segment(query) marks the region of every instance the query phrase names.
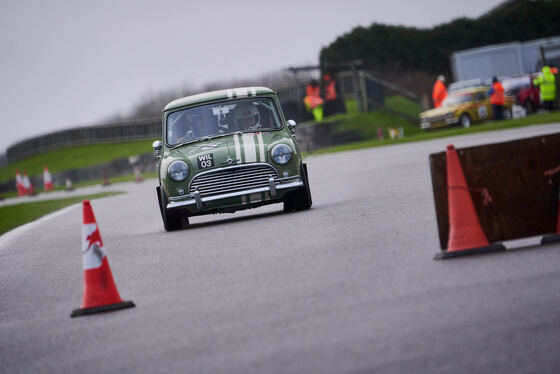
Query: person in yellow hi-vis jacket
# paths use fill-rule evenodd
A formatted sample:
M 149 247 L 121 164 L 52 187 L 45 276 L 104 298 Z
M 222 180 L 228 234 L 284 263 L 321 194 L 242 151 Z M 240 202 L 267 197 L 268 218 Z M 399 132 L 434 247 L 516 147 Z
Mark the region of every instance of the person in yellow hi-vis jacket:
M 544 108 L 550 110 L 554 110 L 556 97 L 556 87 L 554 74 L 551 71 L 550 67 L 544 65 L 542 69 L 542 74 L 533 80 L 533 84 L 540 86 L 540 97 L 543 104 Z

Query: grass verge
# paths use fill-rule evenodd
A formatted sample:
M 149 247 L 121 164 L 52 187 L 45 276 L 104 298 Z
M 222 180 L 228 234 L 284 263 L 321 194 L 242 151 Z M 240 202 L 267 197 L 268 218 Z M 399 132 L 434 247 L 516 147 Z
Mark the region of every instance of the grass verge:
M 19 226 L 37 219 L 45 215 L 68 206 L 75 204 L 84 200 L 91 200 L 123 193 L 125 192 L 114 191 L 106 192 L 83 196 L 78 196 L 60 199 L 24 203 L 0 207 L 0 235 Z

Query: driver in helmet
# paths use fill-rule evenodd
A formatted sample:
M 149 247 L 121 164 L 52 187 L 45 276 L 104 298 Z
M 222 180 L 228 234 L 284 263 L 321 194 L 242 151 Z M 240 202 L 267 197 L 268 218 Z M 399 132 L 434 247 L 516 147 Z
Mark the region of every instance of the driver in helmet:
M 242 102 L 236 105 L 234 116 L 234 120 L 237 130 L 241 131 L 246 130 L 255 130 L 261 127 L 260 120 L 260 114 L 256 106 L 249 102 Z
M 185 113 L 182 113 L 179 118 L 175 119 L 175 123 L 172 129 L 171 136 L 172 134 L 172 143 L 175 144 L 183 143 L 190 140 L 194 139 L 194 133 L 192 127 L 189 122 Z

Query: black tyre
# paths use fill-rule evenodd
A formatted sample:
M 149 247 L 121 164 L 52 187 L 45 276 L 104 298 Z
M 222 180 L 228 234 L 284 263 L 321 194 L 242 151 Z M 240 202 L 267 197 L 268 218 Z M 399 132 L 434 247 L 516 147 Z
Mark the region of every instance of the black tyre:
M 300 172 L 301 177 L 303 184 L 301 188 L 296 191 L 291 192 L 286 195 L 284 202 L 284 212 L 307 210 L 311 208 L 312 204 L 312 200 L 307 169 L 306 164 L 302 164 Z
M 290 192 L 285 195 L 284 200 L 284 205 L 283 209 L 285 213 L 291 212 L 296 210 L 297 203 L 296 200 L 296 193 L 294 192 Z
M 471 119 L 469 115 L 470 114 L 464 113 L 459 117 L 459 122 L 463 128 L 469 128 L 471 125 Z
M 526 113 L 527 115 L 532 114 L 535 110 L 532 103 L 530 99 L 527 99 L 524 104 L 524 109 L 525 107 Z
M 301 172 L 302 180 L 304 185 L 298 194 L 298 199 L 297 210 L 307 210 L 311 208 L 312 204 L 312 198 L 310 188 L 308 175 L 307 168 L 306 164 L 302 164 Z
M 183 216 L 178 212 L 173 212 L 166 209 L 168 201 L 167 197 L 164 191 L 161 187 L 156 187 L 157 192 L 159 205 L 165 230 L 168 231 L 173 231 L 178 230 L 189 225 L 189 221 L 187 216 Z

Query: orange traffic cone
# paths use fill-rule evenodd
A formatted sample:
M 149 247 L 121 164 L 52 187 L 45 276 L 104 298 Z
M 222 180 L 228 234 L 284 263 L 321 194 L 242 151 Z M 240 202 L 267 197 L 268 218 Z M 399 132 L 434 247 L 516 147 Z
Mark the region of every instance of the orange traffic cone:
M 82 304 L 80 308 L 73 311 L 70 317 L 76 317 L 96 313 L 116 310 L 136 306 L 132 301 L 122 301 L 113 279 L 111 271 L 97 224 L 93 212 L 91 205 L 89 200 L 83 200 L 82 253 L 84 272 L 84 290 Z
M 16 170 L 16 187 L 18 192 L 18 196 L 23 196 L 27 195 L 26 190 L 23 184 L 23 180 L 21 174 L 20 176 L 19 170 Z
M 143 181 L 142 174 L 141 174 L 139 166 L 135 166 L 134 168 L 135 180 L 137 182 L 141 182 Z
M 52 176 L 48 169 L 46 165 L 44 165 L 43 182 L 44 180 L 44 190 L 45 192 L 54 190 L 53 189 L 53 185 Z
M 447 148 L 446 156 L 449 215 L 449 236 L 447 250 L 436 254 L 435 259 L 442 259 L 478 253 L 505 250 L 504 246 L 500 244 L 490 244 L 487 239 L 479 222 L 478 218 L 460 163 L 457 153 L 453 145 L 451 143 Z

